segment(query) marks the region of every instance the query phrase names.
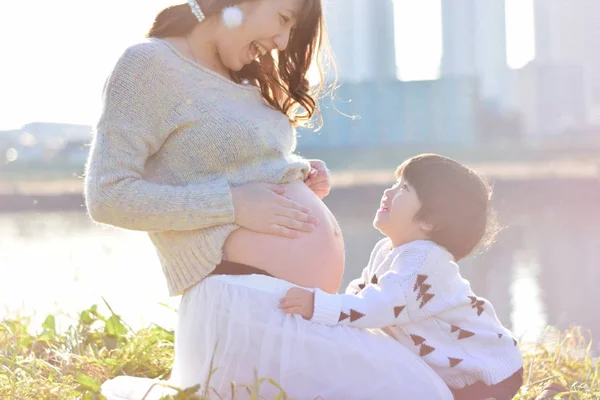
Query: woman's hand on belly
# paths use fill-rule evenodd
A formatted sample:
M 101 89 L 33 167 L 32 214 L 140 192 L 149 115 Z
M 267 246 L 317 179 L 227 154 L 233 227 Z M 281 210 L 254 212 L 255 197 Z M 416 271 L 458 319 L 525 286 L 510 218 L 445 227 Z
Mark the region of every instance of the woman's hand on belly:
M 235 222 L 240 226 L 257 232 L 291 238 L 299 238 L 299 231 L 306 232 L 312 232 L 319 221 L 312 213 L 310 209 L 299 204 L 283 196 L 287 189 L 283 186 L 258 183 L 250 183 L 232 188 L 232 193 L 234 208 Z

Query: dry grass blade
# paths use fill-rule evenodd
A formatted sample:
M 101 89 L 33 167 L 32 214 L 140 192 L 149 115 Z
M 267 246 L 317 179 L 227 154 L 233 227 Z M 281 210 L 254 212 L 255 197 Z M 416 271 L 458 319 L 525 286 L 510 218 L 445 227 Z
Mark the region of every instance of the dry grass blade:
M 103 400 L 100 394 L 100 383 L 115 376 L 124 375 L 163 379 L 170 377 L 174 343 L 174 333 L 161 327 L 153 326 L 135 332 L 110 309 L 110 315 L 104 317 L 95 306 L 80 313 L 80 320 L 64 333 L 54 331 L 52 316 L 47 318 L 41 334 L 30 333 L 29 321 L 22 319 L 0 321 L 0 399 L 64 400 L 68 399 Z M 535 399 L 549 382 L 555 382 L 566 386 L 570 392 L 561 394 L 571 399 L 588 400 L 600 400 L 600 360 L 593 358 L 591 335 L 582 329 L 574 328 L 562 333 L 550 328 L 539 343 L 522 345 L 525 362 L 525 383 L 515 400 Z M 174 390 L 176 394 L 164 398 L 172 400 L 204 400 L 222 398 L 210 386 L 211 378 L 218 370 L 211 358 L 211 373 L 204 384 L 185 389 L 158 383 L 150 389 L 160 385 Z M 231 398 L 235 399 L 237 390 L 246 390 L 252 399 L 263 399 L 267 384 L 278 393 L 273 395 L 278 400 L 291 400 L 283 388 L 274 379 L 259 377 L 256 372 L 254 381 L 246 385 L 231 383 Z

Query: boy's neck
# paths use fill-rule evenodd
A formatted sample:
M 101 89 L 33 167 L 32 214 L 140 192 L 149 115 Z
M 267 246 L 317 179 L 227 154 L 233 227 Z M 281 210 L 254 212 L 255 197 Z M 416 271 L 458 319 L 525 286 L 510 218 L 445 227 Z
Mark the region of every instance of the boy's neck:
M 393 238 L 388 236 L 392 244 L 392 248 L 397 248 L 406 244 L 411 243 L 417 241 L 427 241 L 431 240 L 424 235 L 422 237 L 406 238 L 401 239 L 399 238 Z

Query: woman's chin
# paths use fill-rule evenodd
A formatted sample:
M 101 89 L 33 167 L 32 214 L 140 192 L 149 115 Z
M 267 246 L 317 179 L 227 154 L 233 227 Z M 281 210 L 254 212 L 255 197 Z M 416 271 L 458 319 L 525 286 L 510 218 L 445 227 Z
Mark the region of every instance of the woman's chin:
M 231 71 L 235 72 L 239 72 L 245 65 L 246 64 L 238 63 L 234 63 L 236 64 L 231 63 L 231 65 L 227 65 L 227 68 Z
M 245 66 L 245 60 L 240 57 L 238 58 L 232 57 L 228 59 L 221 59 L 222 64 L 226 67 L 229 71 L 238 72 Z

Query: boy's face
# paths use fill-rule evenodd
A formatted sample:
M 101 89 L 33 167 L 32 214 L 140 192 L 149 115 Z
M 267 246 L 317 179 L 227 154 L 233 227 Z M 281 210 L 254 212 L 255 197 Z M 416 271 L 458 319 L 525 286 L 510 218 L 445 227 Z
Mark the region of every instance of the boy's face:
M 401 178 L 395 185 L 384 191 L 380 206 L 374 219 L 373 226 L 391 239 L 394 247 L 416 240 L 427 239 L 427 225 L 415 219 L 415 216 L 422 206 L 414 188 Z

